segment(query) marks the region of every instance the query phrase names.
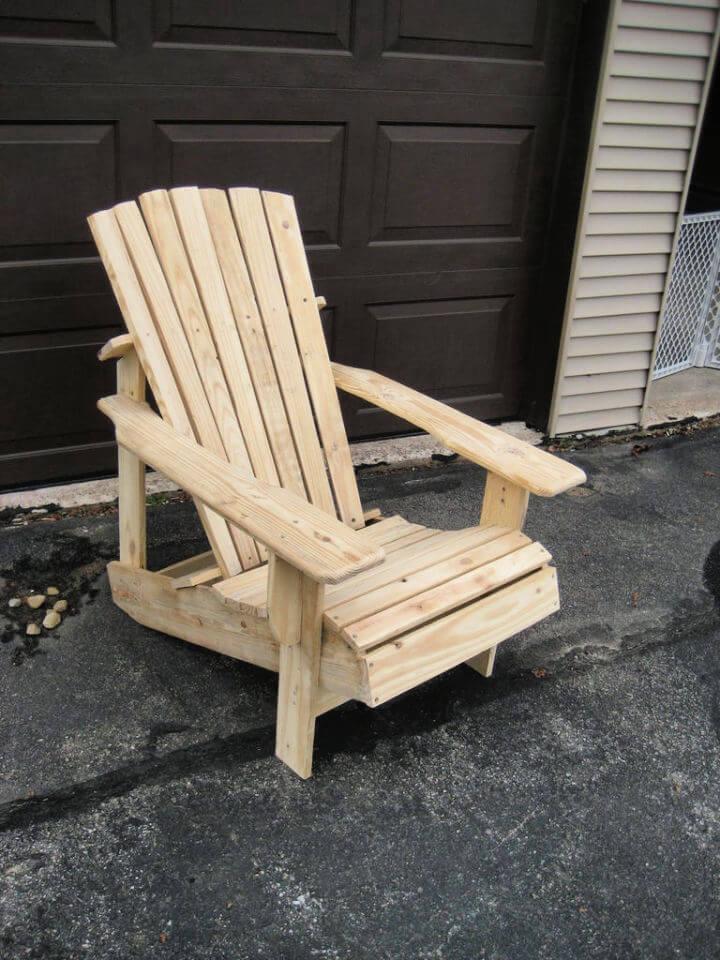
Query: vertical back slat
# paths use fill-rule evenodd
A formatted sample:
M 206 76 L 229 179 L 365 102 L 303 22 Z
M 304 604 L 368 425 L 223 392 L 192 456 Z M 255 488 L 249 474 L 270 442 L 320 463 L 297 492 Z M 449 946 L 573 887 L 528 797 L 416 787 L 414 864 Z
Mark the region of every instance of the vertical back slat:
M 177 388 L 182 395 L 187 413 L 199 442 L 224 459 L 228 459 L 223 439 L 218 428 L 170 291 L 140 211 L 134 201 L 117 205 L 114 210 L 130 256 L 144 292 L 146 301 L 166 357 L 173 371 Z M 244 567 L 251 562 L 248 550 L 249 538 L 235 527 L 230 527 L 230 533 Z
M 223 441 L 229 462 L 252 475 L 252 465 L 218 353 L 195 281 L 193 273 L 167 191 L 157 190 L 140 196 L 140 204 L 157 255 L 161 263 L 212 411 Z M 233 535 L 239 537 L 242 544 L 241 560 L 244 568 L 252 567 L 259 562 L 259 555 L 254 541 L 240 530 Z
M 202 189 L 200 193 L 242 344 L 261 410 L 281 485 L 305 497 L 305 487 L 272 357 L 258 309 L 226 193 L 218 189 Z
M 173 428 L 188 438 L 197 439 L 177 385 L 176 377 L 165 355 L 164 349 L 127 250 L 126 243 L 113 210 L 100 211 L 88 218 L 93 236 L 106 269 L 128 330 L 132 336 L 136 350 L 162 415 Z M 242 571 L 242 565 L 226 522 L 197 500 L 196 505 L 217 560 L 225 576 L 232 576 Z
M 362 509 L 347 439 L 318 308 L 315 297 L 293 198 L 287 195 L 264 191 L 262 197 L 282 279 L 300 356 L 306 378 L 336 500 L 340 518 L 350 526 L 357 528 L 364 526 Z
M 195 187 L 170 190 L 170 197 L 205 310 L 206 315 L 235 408 L 255 476 L 268 483 L 279 485 L 279 479 L 265 429 L 263 415 L 259 405 L 232 309 L 228 297 L 199 190 Z
M 236 188 L 229 191 L 231 206 L 249 273 L 271 351 L 310 501 L 330 513 L 335 513 L 335 507 L 313 418 L 312 410 L 298 354 L 297 347 L 260 193 L 256 188 Z

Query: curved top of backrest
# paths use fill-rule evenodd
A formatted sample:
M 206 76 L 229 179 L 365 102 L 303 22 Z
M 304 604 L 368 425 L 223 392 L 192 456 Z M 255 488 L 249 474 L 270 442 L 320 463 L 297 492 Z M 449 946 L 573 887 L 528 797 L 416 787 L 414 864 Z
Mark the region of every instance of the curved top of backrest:
M 356 528 L 363 525 L 362 512 L 330 364 L 292 196 L 249 188 L 224 190 L 186 187 L 154 191 L 87 218 L 161 415 L 179 431 L 258 478 L 287 487 Z M 263 547 L 213 513 L 202 519 L 223 572 L 232 573 L 255 566 L 266 558 Z

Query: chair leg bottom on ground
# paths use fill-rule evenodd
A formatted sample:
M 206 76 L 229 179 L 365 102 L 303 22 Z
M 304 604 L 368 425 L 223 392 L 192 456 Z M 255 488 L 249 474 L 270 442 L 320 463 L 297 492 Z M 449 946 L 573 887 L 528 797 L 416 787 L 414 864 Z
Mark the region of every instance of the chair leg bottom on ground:
M 497 646 L 493 646 L 474 657 L 466 661 L 467 665 L 474 669 L 484 677 L 488 678 L 492 676 L 494 665 Z
M 280 648 L 280 660 L 276 738 L 276 755 L 300 777 L 305 779 L 311 776 L 315 726 L 315 702 L 317 691 L 317 678 L 301 644 Z

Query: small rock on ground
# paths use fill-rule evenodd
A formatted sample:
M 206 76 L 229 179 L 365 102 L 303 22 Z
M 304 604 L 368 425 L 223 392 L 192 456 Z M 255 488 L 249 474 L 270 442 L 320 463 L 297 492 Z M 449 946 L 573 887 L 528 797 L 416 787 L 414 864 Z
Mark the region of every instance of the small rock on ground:
M 50 610 L 46 615 L 43 621 L 43 626 L 48 629 L 52 629 L 59 625 L 62 619 L 59 613 L 54 610 Z
M 33 609 L 37 609 L 43 605 L 46 599 L 45 595 L 39 594 L 27 596 L 26 602 L 29 607 Z

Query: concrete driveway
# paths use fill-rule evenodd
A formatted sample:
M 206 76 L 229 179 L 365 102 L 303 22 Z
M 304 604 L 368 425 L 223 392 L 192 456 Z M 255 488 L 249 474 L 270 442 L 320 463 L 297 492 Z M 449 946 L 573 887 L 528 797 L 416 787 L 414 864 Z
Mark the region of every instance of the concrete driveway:
M 0 532 L 2 617 L 0 711 L 3 782 L 0 788 L 0 958 L 19 958 L 273 958 L 520 960 L 524 958 L 716 958 L 720 915 L 720 536 L 720 429 L 649 442 L 646 450 L 611 444 L 571 454 L 589 475 L 589 486 L 554 501 L 532 500 L 527 530 L 551 549 L 560 572 L 562 612 L 501 647 L 492 681 L 461 667 L 376 711 L 352 704 L 320 719 L 313 780 L 302 782 L 273 759 L 275 676 L 144 629 L 112 606 L 103 569 L 117 551 L 114 514 L 5 526 Z M 363 502 L 436 526 L 459 527 L 477 521 L 483 471 L 458 463 L 362 478 Z M 161 566 L 203 547 L 190 504 L 179 502 L 150 509 L 151 563 Z M 6 603 L 17 591 L 42 590 L 52 582 L 69 601 L 69 613 L 56 631 L 24 642 L 22 617 Z

